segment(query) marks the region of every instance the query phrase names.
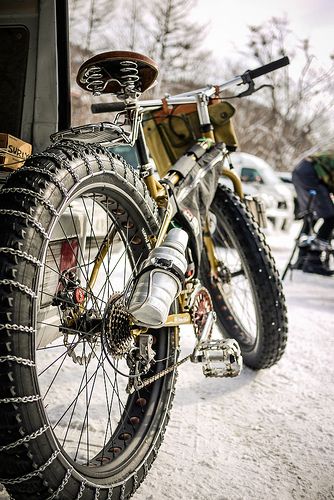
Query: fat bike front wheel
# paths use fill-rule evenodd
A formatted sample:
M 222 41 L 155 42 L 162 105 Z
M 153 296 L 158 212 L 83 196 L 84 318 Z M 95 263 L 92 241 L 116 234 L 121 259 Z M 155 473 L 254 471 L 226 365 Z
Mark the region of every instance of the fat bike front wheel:
M 1 192 L 0 205 L 0 251 L 1 255 L 0 276 L 1 307 L 0 312 L 0 480 L 14 499 L 28 500 L 47 499 L 119 500 L 129 498 L 145 477 L 156 455 L 162 440 L 172 400 L 175 375 L 173 371 L 143 388 L 129 392 L 131 381 L 142 370 L 142 380 L 164 370 L 175 362 L 177 349 L 174 344 L 173 330 L 165 328 L 148 332 L 154 353 L 154 362 L 135 363 L 137 340 L 129 328 L 129 320 L 122 302 L 122 296 L 134 274 L 150 250 L 150 237 L 158 231 L 157 211 L 144 185 L 133 169 L 118 157 L 99 147 L 89 146 L 84 148 L 76 143 L 63 142 L 29 159 L 25 166 L 9 178 Z
M 287 339 L 287 312 L 281 282 L 272 256 L 263 234 L 244 204 L 226 186 L 219 186 L 209 212 L 210 237 L 213 243 L 216 262 L 216 272 L 213 273 L 209 263 L 208 253 L 204 250 L 202 258 L 202 280 L 210 292 L 219 325 L 224 336 L 236 339 L 239 343 L 245 364 L 254 369 L 267 368 L 277 362 L 284 353 Z

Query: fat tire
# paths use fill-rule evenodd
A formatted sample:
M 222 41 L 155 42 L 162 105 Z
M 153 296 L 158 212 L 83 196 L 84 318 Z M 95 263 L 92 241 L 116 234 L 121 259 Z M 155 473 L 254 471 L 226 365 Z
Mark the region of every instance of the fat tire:
M 50 426 L 42 401 L 36 372 L 34 339 L 36 314 L 35 305 L 39 278 L 51 229 L 59 218 L 59 212 L 70 194 L 82 186 L 89 186 L 92 182 L 113 187 L 120 200 L 127 196 L 130 209 L 136 212 L 136 217 L 149 236 L 156 234 L 159 226 L 158 211 L 144 184 L 135 171 L 120 157 L 99 146 L 83 146 L 73 141 L 62 141 L 40 154 L 32 156 L 21 169 L 11 175 L 2 189 L 0 199 L 0 257 L 0 478 L 13 499 L 27 500 L 48 499 L 116 500 L 129 498 L 144 479 L 156 456 L 165 431 L 174 394 L 175 371 L 160 379 L 143 391 L 152 415 L 143 412 L 147 430 L 133 457 L 121 466 L 108 477 L 84 470 L 68 459 Z M 172 329 L 155 330 L 166 345 L 162 349 L 167 360 L 157 368 L 157 372 L 175 361 L 177 352 Z M 145 249 L 147 254 L 150 244 L 148 240 Z
M 202 279 L 211 294 L 219 325 L 225 336 L 235 338 L 239 343 L 245 364 L 249 367 L 256 370 L 269 367 L 276 363 L 282 356 L 286 347 L 288 327 L 287 310 L 281 281 L 272 255 L 264 235 L 244 203 L 226 186 L 220 185 L 210 208 L 211 212 L 215 214 L 218 231 L 225 231 L 233 241 L 233 248 L 237 251 L 250 287 L 255 305 L 257 322 L 254 342 L 250 344 L 244 341 L 244 334 L 227 300 L 222 292 L 221 282 L 212 280 L 208 258 L 204 250 L 202 258 Z

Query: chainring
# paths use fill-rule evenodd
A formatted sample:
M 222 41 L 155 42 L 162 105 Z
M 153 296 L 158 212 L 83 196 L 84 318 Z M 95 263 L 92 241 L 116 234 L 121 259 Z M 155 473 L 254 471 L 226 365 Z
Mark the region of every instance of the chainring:
M 209 292 L 206 288 L 201 286 L 194 293 L 191 307 L 190 311 L 192 318 L 194 329 L 195 334 L 198 339 L 201 339 L 202 332 L 208 316 L 208 312 L 213 311 L 213 306 L 211 297 Z

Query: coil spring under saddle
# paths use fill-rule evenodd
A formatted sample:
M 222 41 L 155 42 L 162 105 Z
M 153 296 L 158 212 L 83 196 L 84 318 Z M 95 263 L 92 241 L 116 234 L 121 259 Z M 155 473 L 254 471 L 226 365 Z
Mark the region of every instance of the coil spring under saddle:
M 102 70 L 97 66 L 91 66 L 85 71 L 84 78 L 85 76 L 86 89 L 93 92 L 93 95 L 97 96 L 101 94 L 105 87 L 105 83 L 104 85 Z
M 120 62 L 121 82 L 122 87 L 125 94 L 130 94 L 134 92 L 140 92 L 140 88 L 137 87 L 137 83 L 140 79 L 138 72 L 138 67 L 137 63 L 133 61 L 126 60 Z

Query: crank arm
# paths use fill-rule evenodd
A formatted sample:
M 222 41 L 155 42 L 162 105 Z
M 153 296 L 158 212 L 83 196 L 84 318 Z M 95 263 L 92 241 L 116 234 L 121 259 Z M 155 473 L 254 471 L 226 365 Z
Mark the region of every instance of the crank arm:
M 202 348 L 202 343 L 207 341 L 211 334 L 212 328 L 214 323 L 216 319 L 216 314 L 212 311 L 211 310 L 208 314 L 205 325 L 204 325 L 201 336 L 198 340 L 196 344 L 193 352 L 191 356 L 191 361 L 194 362 L 201 362 L 202 358 L 201 354 Z

